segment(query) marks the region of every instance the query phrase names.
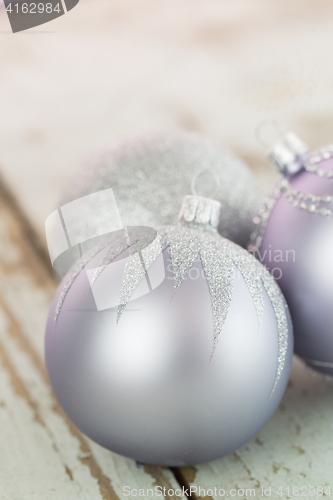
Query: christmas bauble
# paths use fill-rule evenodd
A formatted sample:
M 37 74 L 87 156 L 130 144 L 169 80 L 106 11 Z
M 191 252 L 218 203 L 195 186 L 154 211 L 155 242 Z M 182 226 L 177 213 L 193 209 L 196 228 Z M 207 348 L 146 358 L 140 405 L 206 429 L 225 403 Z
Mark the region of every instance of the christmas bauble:
M 154 235 L 151 228 L 128 228 L 128 235 L 118 234 L 109 245 L 82 258 L 60 284 L 50 311 L 46 332 L 46 365 L 53 389 L 64 410 L 76 425 L 92 439 L 110 450 L 135 459 L 140 462 L 174 466 L 194 464 L 211 460 L 230 453 L 253 437 L 267 422 L 279 404 L 288 380 L 293 349 L 291 326 L 283 296 L 267 270 L 245 250 L 220 236 L 217 231 L 220 206 L 219 202 L 190 195 L 185 199 L 178 226 L 161 227 Z
M 220 234 L 245 247 L 253 230 L 253 218 L 258 210 L 263 197 L 253 175 L 244 163 L 230 152 L 206 138 L 197 134 L 179 131 L 169 131 L 155 134 L 130 137 L 106 147 L 89 158 L 75 173 L 65 187 L 59 205 L 61 206 L 93 193 L 112 188 L 122 221 L 125 226 L 141 225 L 154 227 L 161 225 L 174 223 L 184 196 L 191 192 L 219 200 L 223 207 L 218 228 Z M 60 264 L 58 271 L 63 276 L 73 262 L 69 258 Z M 99 224 L 97 219 L 95 225 Z
M 271 196 L 263 206 L 256 221 L 258 229 L 253 236 L 252 249 L 272 273 L 277 280 L 285 296 L 289 306 L 294 326 L 295 342 L 295 352 L 314 368 L 333 377 L 333 277 L 331 259 L 333 247 L 333 147 L 329 146 L 310 154 L 298 139 L 288 135 L 274 147 L 271 159 L 284 172 Z

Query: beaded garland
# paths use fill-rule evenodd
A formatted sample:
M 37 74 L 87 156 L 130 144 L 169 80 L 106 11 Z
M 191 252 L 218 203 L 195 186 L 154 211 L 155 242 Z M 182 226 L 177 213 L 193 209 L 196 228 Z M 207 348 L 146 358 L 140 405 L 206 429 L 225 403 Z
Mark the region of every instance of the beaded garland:
M 256 226 L 256 230 L 251 234 L 250 241 L 248 248 L 250 252 L 257 252 L 260 248 L 266 228 L 268 220 L 276 203 L 280 196 L 284 194 L 289 203 L 295 208 L 301 209 L 313 214 L 317 214 L 323 216 L 333 216 L 333 210 L 325 206 L 321 206 L 321 204 L 333 204 L 333 196 L 329 195 L 317 196 L 310 193 L 305 193 L 296 190 L 291 187 L 288 177 L 280 177 L 271 194 L 260 208 L 258 214 L 253 221 Z M 303 165 L 306 171 L 316 174 L 320 177 L 329 179 L 333 179 L 333 171 L 320 169 L 316 166 L 324 160 L 329 159 L 333 157 L 333 144 L 322 148 L 305 157 Z

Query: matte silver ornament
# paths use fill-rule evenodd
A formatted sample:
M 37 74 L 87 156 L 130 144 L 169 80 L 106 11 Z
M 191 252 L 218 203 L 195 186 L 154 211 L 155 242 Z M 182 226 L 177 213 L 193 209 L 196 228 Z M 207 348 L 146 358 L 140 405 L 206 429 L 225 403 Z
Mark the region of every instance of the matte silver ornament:
M 97 252 L 81 270 L 69 275 L 60 286 L 50 311 L 46 334 L 46 362 L 50 380 L 56 395 L 67 414 L 82 431 L 107 448 L 142 462 L 170 465 L 189 465 L 214 459 L 231 452 L 253 437 L 270 418 L 280 401 L 289 377 L 293 347 L 291 327 L 286 305 L 278 287 L 267 271 L 246 251 L 220 236 L 216 230 L 218 207 L 216 201 L 191 196 L 185 199 L 178 226 L 159 227 L 153 241 L 147 239 L 146 229 L 129 240 L 126 235 Z M 130 242 L 146 240 L 144 248 Z M 112 302 L 116 290 L 117 302 Z

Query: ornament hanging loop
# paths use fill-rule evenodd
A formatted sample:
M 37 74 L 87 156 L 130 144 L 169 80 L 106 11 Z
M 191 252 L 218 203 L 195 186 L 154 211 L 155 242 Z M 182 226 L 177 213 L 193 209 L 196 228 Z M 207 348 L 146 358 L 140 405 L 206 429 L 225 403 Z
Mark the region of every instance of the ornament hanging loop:
M 269 150 L 273 147 L 276 142 L 278 142 L 285 133 L 284 129 L 280 123 L 274 120 L 264 120 L 258 124 L 255 130 L 255 136 L 257 141 L 259 145 L 265 149 Z
M 208 172 L 213 178 L 215 182 L 215 189 L 211 194 L 204 196 L 210 198 L 214 198 L 217 194 L 220 188 L 220 180 L 216 173 L 212 170 L 208 169 L 202 169 L 202 170 L 196 173 L 193 177 L 191 183 L 191 190 L 193 195 L 196 196 L 202 196 L 197 192 L 196 188 L 196 184 L 198 179 L 203 173 Z

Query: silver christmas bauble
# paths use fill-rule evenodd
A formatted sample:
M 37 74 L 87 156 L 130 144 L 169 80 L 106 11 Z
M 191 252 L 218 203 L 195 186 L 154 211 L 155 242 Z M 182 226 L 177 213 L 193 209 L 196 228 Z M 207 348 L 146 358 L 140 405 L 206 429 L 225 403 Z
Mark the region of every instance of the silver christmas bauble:
M 184 196 L 193 191 L 202 196 L 208 196 L 221 202 L 222 210 L 218 228 L 221 235 L 245 247 L 253 230 L 253 218 L 258 210 L 263 198 L 254 176 L 243 162 L 229 151 L 200 135 L 176 130 L 148 135 L 130 137 L 106 147 L 90 157 L 74 174 L 65 187 L 59 205 L 60 207 L 89 194 L 112 188 L 122 221 L 125 226 L 141 225 L 154 227 L 174 223 Z M 67 252 L 54 266 L 62 277 L 74 261 Z M 74 260 L 80 255 L 73 250 Z M 94 225 L 98 227 L 100 223 L 97 217 Z
M 148 228 L 129 228 L 126 236 L 119 234 L 105 247 L 82 258 L 61 283 L 51 307 L 46 330 L 46 365 L 53 389 L 64 410 L 76 425 L 92 439 L 110 450 L 135 459 L 140 462 L 174 466 L 188 465 L 208 461 L 230 453 L 253 437 L 267 422 L 279 404 L 289 377 L 293 348 L 292 332 L 286 305 L 280 290 L 266 269 L 245 250 L 220 236 L 216 231 L 220 204 L 215 201 L 192 196 L 185 199 L 178 226 L 166 226 L 154 231 Z
M 303 147 L 301 155 L 285 145 L 280 143 L 275 147 L 271 156 L 274 162 L 284 173 L 271 196 L 262 207 L 257 222 L 258 230 L 254 233 L 252 248 L 277 280 L 287 300 L 294 326 L 295 340 L 295 352 L 313 368 L 333 377 L 333 283 L 332 264 L 333 238 L 333 145 L 310 154 Z

